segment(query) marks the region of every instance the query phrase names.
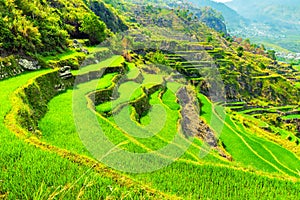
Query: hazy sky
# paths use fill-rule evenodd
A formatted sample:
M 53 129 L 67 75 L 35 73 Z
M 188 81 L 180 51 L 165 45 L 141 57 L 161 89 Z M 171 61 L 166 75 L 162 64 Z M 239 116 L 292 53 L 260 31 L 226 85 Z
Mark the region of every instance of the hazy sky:
M 226 2 L 233 1 L 231 0 L 212 0 L 218 2 L 224 2 L 222 3 Z

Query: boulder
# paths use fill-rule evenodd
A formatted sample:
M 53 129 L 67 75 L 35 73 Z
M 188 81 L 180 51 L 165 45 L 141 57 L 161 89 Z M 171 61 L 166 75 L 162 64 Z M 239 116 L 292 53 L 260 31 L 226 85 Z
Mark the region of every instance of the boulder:
M 83 48 L 81 48 L 81 52 L 85 53 L 86 55 L 90 54 L 88 50 Z
M 72 74 L 71 71 L 71 67 L 69 66 L 65 66 L 61 68 L 60 69 L 60 77 L 63 79 L 68 79 L 74 76 Z
M 23 69 L 32 71 L 40 69 L 41 67 L 38 62 L 39 61 L 30 61 L 26 59 L 19 59 L 18 62 L 19 64 Z

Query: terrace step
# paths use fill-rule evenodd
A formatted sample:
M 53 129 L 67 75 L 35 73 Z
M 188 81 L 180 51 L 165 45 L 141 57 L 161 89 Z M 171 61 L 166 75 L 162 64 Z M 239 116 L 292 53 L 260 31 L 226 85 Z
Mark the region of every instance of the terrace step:
M 212 67 L 208 67 L 203 65 L 188 65 L 186 66 L 179 66 L 176 68 L 180 69 L 193 70 L 197 70 L 206 68 L 210 68 Z

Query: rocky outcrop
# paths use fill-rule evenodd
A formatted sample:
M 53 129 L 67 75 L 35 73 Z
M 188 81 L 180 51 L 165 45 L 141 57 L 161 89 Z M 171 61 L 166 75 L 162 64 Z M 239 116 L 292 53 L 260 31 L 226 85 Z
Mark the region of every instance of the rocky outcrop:
M 32 71 L 37 70 L 41 68 L 41 66 L 40 66 L 38 61 L 32 61 L 25 59 L 19 59 L 18 62 L 21 67 L 25 69 L 24 70 Z
M 59 76 L 63 79 L 68 79 L 74 76 L 72 75 L 71 71 L 71 67 L 69 66 L 65 66 L 59 69 L 61 70 L 58 72 L 60 72 Z
M 73 47 L 76 49 L 80 49 L 80 52 L 82 52 L 87 55 L 91 54 L 90 53 L 87 49 L 83 48 L 83 46 L 78 40 L 74 39 L 73 42 Z
M 17 62 L 17 61 L 14 56 L 8 56 L 10 57 L 0 58 L 0 80 L 12 77 L 22 73 L 24 70 Z
M 227 29 L 225 24 L 222 20 L 222 19 L 219 18 L 210 14 L 211 13 L 205 13 L 200 16 L 197 17 L 200 17 L 201 21 L 207 25 L 209 27 L 219 32 L 227 33 Z
M 38 61 L 33 61 L 26 59 L 22 58 L 18 59 L 14 56 L 7 56 L 9 57 L 1 58 L 0 59 L 0 80 L 16 76 L 20 74 L 25 71 L 32 71 L 39 70 L 41 67 Z
M 213 132 L 209 127 L 203 120 L 201 120 L 199 116 L 200 112 L 200 108 L 199 103 L 195 96 L 194 92 L 186 87 L 182 87 L 177 93 L 176 95 L 182 108 L 181 111 L 182 118 L 181 122 L 181 126 L 183 131 L 186 136 L 197 136 L 204 140 L 204 141 L 212 147 L 217 147 L 218 143 L 217 144 L 217 139 L 214 134 Z
M 187 88 L 187 87 L 183 87 L 178 90 L 176 95 L 179 100 L 181 107 L 181 114 L 182 118 L 180 124 L 181 122 L 181 128 L 186 137 L 198 137 L 207 144 L 209 148 L 212 148 L 218 151 L 219 155 L 225 158 L 230 161 L 233 161 L 232 157 L 226 150 L 223 143 L 216 136 L 214 132 L 199 116 L 201 111 L 200 104 L 193 90 Z

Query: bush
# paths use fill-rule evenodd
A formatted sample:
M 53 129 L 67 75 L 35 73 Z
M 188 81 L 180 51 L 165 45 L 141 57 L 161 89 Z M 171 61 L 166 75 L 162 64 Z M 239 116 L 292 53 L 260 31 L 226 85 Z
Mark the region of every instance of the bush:
M 239 46 L 237 49 L 237 55 L 240 57 L 244 56 L 243 55 L 243 51 L 244 51 L 243 47 Z
M 105 40 L 107 34 L 106 31 L 106 25 L 102 22 L 99 19 L 96 15 L 92 14 L 87 14 L 87 16 L 86 14 L 81 22 L 81 26 L 79 30 L 88 35 L 91 45 L 93 45 L 97 44 Z

